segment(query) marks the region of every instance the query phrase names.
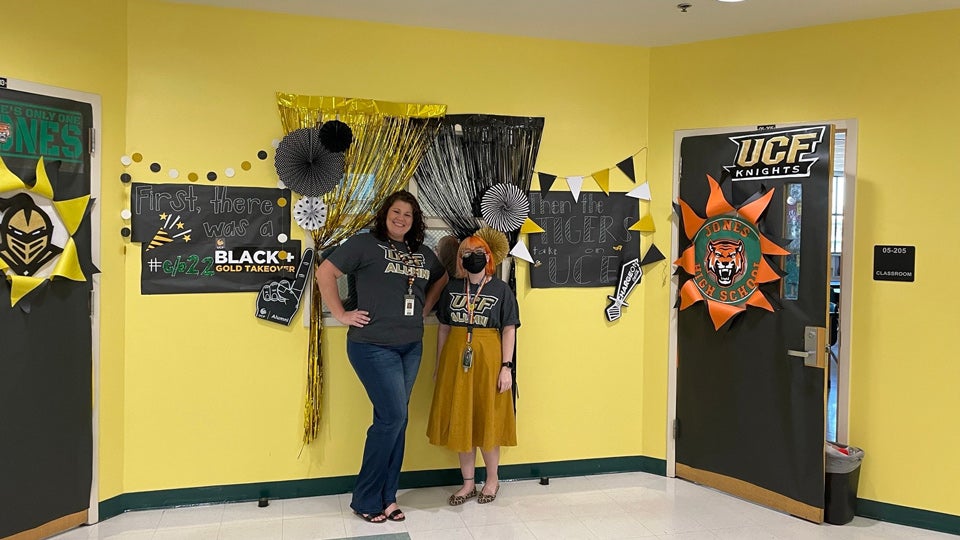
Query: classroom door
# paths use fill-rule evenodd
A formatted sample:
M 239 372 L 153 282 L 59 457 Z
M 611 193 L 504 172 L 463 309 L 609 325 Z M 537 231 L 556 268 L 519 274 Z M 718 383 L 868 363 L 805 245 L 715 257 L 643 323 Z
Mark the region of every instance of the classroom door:
M 48 537 L 86 522 L 91 498 L 92 466 L 92 274 L 96 272 L 91 259 L 91 169 L 90 140 L 94 117 L 90 104 L 0 87 L 0 272 L 5 278 L 0 280 L 0 516 L 0 538 L 34 539 Z
M 785 249 L 767 244 L 763 251 L 744 249 L 736 234 L 702 239 L 704 245 L 695 261 L 699 266 L 697 276 L 679 274 L 680 285 L 692 279 L 702 299 L 677 312 L 676 475 L 815 522 L 823 521 L 824 491 L 825 346 L 827 319 L 832 126 L 822 125 L 684 137 L 680 141 L 679 198 L 700 216 L 686 215 L 681 222 L 696 222 L 724 210 L 718 195 L 738 209 L 772 190 L 765 212 L 756 219 L 758 234 Z M 763 258 L 780 277 L 769 275 L 766 284 L 749 278 Z M 677 256 L 699 241 L 680 234 Z M 750 302 L 739 304 L 750 291 L 755 285 Z M 717 181 L 712 197 L 709 175 Z

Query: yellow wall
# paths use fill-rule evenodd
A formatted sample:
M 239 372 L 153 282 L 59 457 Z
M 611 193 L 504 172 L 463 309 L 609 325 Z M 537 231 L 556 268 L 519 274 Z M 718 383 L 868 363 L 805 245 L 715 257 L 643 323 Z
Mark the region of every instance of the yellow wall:
M 102 167 L 102 185 L 99 203 L 104 219 L 101 240 L 101 305 L 100 360 L 101 364 L 100 439 L 100 498 L 105 499 L 123 492 L 123 466 L 124 452 L 123 429 L 124 404 L 123 367 L 124 314 L 123 247 L 119 233 L 121 225 L 118 215 L 124 204 L 124 195 L 119 182 L 120 165 L 117 159 L 124 146 L 124 122 L 126 103 L 126 0 L 92 0 L 84 2 L 38 0 L 30 2 L 4 2 L 0 8 L 0 18 L 3 22 L 3 45 L 0 54 L 0 76 L 100 95 L 102 100 L 102 130 L 98 137 Z
M 0 75 L 100 94 L 103 98 L 102 268 L 104 321 L 101 336 L 101 499 L 136 491 L 355 474 L 370 408 L 343 352 L 344 331 L 334 328 L 325 333 L 326 381 L 325 423 L 320 440 L 299 456 L 306 335 L 298 320 L 288 329 L 252 317 L 253 294 L 140 296 L 138 245 L 126 246 L 117 233 L 128 190 L 117 181 L 122 153 L 142 152 L 146 161 L 129 169 L 139 181 L 169 181 L 145 168 L 149 162 L 202 174 L 252 160 L 255 167 L 222 184 L 272 186 L 277 182 L 271 163 L 253 155 L 282 135 L 274 99 L 276 91 L 448 104 L 450 112 L 543 116 L 547 120 L 536 170 L 562 175 L 588 175 L 648 145 L 638 164 L 651 182 L 657 233 L 646 236 L 669 256 L 670 202 L 674 129 L 852 118 L 859 120 L 859 159 L 850 441 L 868 451 L 859 488 L 863 498 L 960 515 L 960 499 L 954 493 L 960 437 L 948 420 L 960 403 L 953 385 L 960 374 L 947 340 L 958 324 L 933 273 L 958 263 L 950 230 L 953 201 L 960 195 L 950 160 L 960 142 L 955 90 L 960 85 L 959 42 L 953 37 L 960 24 L 960 10 L 654 49 L 604 46 L 421 29 L 170 4 L 156 0 L 84 1 L 4 2 L 5 40 Z M 519 447 L 503 452 L 506 464 L 628 455 L 666 457 L 668 264 L 649 271 L 621 321 L 610 326 L 602 317 L 605 293 L 595 289 L 530 290 L 524 262 L 518 272 L 521 311 Z M 434 329 L 427 329 L 424 367 L 412 401 L 406 470 L 456 467 L 454 455 L 429 446 L 423 435 L 431 388 Z M 870 275 L 873 244 L 916 244 L 918 281 L 912 284 L 873 282 Z M 610 188 L 622 192 L 633 186 L 615 172 Z M 82 32 L 49 23 L 52 12 Z
M 861 498 L 960 515 L 960 499 L 955 488 L 960 466 L 952 457 L 960 453 L 960 432 L 954 426 L 952 412 L 960 409 L 960 396 L 955 387 L 960 375 L 953 342 L 960 319 L 952 306 L 951 271 L 960 261 L 954 236 L 956 202 L 960 196 L 954 160 L 960 145 L 960 109 L 955 102 L 960 81 L 960 42 L 956 37 L 960 22 L 960 11 L 949 11 L 654 49 L 651 54 L 650 177 L 655 197 L 653 213 L 664 230 L 668 224 L 674 130 L 683 129 L 853 118 L 859 120 L 856 234 L 853 313 L 850 443 L 866 449 L 858 493 Z M 916 245 L 916 283 L 873 282 L 872 251 L 874 244 Z M 666 403 L 665 339 L 647 339 L 645 349 L 645 392 L 657 396 L 644 404 Z M 667 288 L 646 288 L 646 336 L 666 336 L 669 300 Z M 644 425 L 662 425 L 666 407 L 645 407 Z M 645 427 L 644 444 L 650 455 L 664 455 L 657 442 L 648 439 Z
M 165 175 L 148 172 L 149 161 L 185 172 L 219 170 L 251 158 L 255 167 L 224 184 L 272 186 L 278 181 L 271 160 L 260 162 L 252 156 L 282 134 L 274 95 L 275 91 L 447 104 L 449 113 L 482 113 L 546 117 L 538 168 L 560 175 L 588 174 L 613 165 L 646 145 L 648 50 L 431 30 L 135 0 L 129 3 L 129 99 L 126 152 L 142 152 L 145 161 L 131 168 L 137 181 L 168 181 Z M 320 440 L 299 456 L 307 336 L 298 317 L 289 329 L 253 318 L 254 294 L 142 296 L 138 293 L 139 249 L 133 246 L 126 255 L 127 309 L 125 432 L 125 491 L 136 491 L 356 474 L 371 407 L 344 355 L 344 329 L 325 331 L 326 385 L 325 420 Z M 505 464 L 641 454 L 641 355 L 643 309 L 628 310 L 622 322 L 608 327 L 602 313 L 607 292 L 600 290 L 528 290 L 525 269 L 520 269 L 522 326 L 519 335 L 519 447 L 504 451 Z M 432 388 L 435 328 L 427 328 L 424 367 L 412 398 L 406 470 L 456 468 L 456 456 L 426 443 L 425 425 Z M 633 184 L 618 175 L 611 188 L 624 192 Z

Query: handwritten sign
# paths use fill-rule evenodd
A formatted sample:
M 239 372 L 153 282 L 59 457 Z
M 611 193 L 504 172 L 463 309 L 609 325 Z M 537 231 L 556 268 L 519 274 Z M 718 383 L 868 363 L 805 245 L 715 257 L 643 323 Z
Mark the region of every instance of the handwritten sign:
M 543 228 L 546 232 L 528 235 L 528 245 L 535 264 L 531 265 L 531 288 L 577 287 L 604 287 L 618 284 L 622 263 L 639 257 L 639 233 L 628 229 L 638 220 L 639 212 L 638 200 L 620 193 L 582 192 L 576 201 L 570 192 L 530 193 L 530 218 Z
M 260 291 L 266 282 L 283 279 L 293 280 L 300 258 L 300 241 L 290 241 L 290 190 L 187 184 L 159 184 L 133 183 L 131 188 L 132 242 L 142 242 L 141 293 L 149 294 Z

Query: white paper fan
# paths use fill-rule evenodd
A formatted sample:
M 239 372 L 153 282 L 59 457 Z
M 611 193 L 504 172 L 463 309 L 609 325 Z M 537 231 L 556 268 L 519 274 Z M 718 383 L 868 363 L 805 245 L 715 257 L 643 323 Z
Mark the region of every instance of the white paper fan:
M 322 201 L 321 197 L 303 197 L 294 205 L 294 219 L 297 224 L 305 230 L 312 231 L 322 228 L 325 223 L 327 216 L 327 207 Z
M 512 184 L 498 183 L 487 189 L 481 200 L 481 214 L 485 222 L 491 227 L 505 233 L 517 230 L 522 226 L 528 216 L 530 204 L 526 194 L 519 188 Z

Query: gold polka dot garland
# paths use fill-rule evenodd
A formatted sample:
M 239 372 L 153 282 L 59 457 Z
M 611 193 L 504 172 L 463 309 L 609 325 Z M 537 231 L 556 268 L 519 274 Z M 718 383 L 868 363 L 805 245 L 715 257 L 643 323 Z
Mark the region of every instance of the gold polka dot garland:
M 186 178 L 191 182 L 197 182 L 202 176 L 213 183 L 221 177 L 217 172 L 208 169 L 205 173 L 189 172 Z M 121 163 L 125 168 L 130 166 L 134 163 L 140 163 L 144 161 L 143 153 L 135 152 L 131 154 L 122 156 L 120 159 Z M 165 169 L 162 163 L 158 162 L 151 162 L 148 169 L 154 174 L 159 173 Z M 226 167 L 223 172 L 223 176 L 230 178 L 235 177 L 237 170 L 233 167 Z M 257 159 L 261 161 L 266 161 L 269 156 L 267 150 L 259 149 L 256 154 Z M 175 168 L 169 168 L 166 175 L 171 179 L 175 179 L 179 177 L 179 170 Z M 250 160 L 245 160 L 240 163 L 240 169 L 244 171 L 249 171 L 253 168 Z M 130 175 L 125 172 L 120 179 L 125 182 L 129 182 Z M 274 149 L 278 146 L 279 140 L 275 139 L 272 145 Z M 287 201 L 283 201 L 284 206 Z

